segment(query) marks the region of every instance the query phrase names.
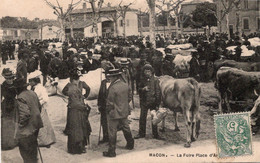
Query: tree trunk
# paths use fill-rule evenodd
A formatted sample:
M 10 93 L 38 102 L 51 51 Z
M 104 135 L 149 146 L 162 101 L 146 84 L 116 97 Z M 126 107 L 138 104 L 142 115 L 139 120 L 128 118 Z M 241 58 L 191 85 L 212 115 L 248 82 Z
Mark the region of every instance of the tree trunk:
M 149 20 L 150 18 L 149 30 L 150 42 L 154 48 L 156 47 L 155 36 L 155 5 L 151 5 L 150 7 L 150 11 Z
M 98 22 L 97 17 L 95 14 L 93 23 L 94 37 L 94 42 L 96 43 L 98 39 L 99 36 L 98 31 Z
M 123 18 L 123 38 L 126 38 L 126 29 L 125 16 Z
M 228 39 L 232 38 L 231 37 L 231 36 L 229 28 L 229 13 L 227 13 L 226 16 L 226 27 L 228 35 Z
M 144 35 L 143 34 L 142 30 L 143 26 L 143 22 L 142 15 L 140 17 L 140 36 Z
M 117 37 L 118 35 L 118 27 L 117 20 L 114 20 L 114 28 L 115 26 L 114 33 L 114 37 Z
M 167 13 L 167 26 L 169 35 L 171 36 L 171 28 L 170 24 L 169 13 Z
M 222 21 L 219 21 L 219 32 L 222 33 Z
M 59 20 L 61 29 L 60 39 L 63 43 L 64 42 L 66 37 L 65 34 L 65 29 L 64 24 L 65 20 L 63 19 L 61 19 Z
M 175 28 L 176 32 L 176 38 L 179 38 L 179 19 L 177 15 L 175 18 L 176 19 L 175 22 L 175 27 L 176 29 Z

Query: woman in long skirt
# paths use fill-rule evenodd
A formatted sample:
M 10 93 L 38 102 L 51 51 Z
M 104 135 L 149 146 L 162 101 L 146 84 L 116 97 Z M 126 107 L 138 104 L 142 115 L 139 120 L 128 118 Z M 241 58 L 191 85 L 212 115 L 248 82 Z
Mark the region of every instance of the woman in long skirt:
M 71 73 L 70 82 L 64 88 L 62 92 L 64 95 L 69 96 L 67 120 L 68 120 L 67 124 L 68 144 L 67 142 L 68 152 L 72 154 L 77 154 L 86 153 L 86 151 L 85 147 L 87 144 L 88 139 L 91 132 L 91 128 L 88 119 L 89 110 L 87 106 L 84 102 L 84 99 L 88 97 L 90 90 L 89 86 L 84 82 L 79 80 L 79 76 L 76 70 L 75 71 Z M 82 93 L 83 87 L 86 91 L 86 92 L 83 96 Z
M 31 88 L 37 95 L 39 99 L 39 101 L 41 105 L 41 116 L 43 123 L 43 129 L 42 127 L 39 131 L 38 140 L 38 145 L 44 147 L 50 147 L 50 145 L 55 143 L 56 141 L 55 134 L 48 116 L 47 110 L 48 94 L 45 87 L 43 87 L 40 81 L 40 77 L 41 73 L 40 71 L 36 71 L 34 72 L 29 74 L 28 78 L 31 86 Z

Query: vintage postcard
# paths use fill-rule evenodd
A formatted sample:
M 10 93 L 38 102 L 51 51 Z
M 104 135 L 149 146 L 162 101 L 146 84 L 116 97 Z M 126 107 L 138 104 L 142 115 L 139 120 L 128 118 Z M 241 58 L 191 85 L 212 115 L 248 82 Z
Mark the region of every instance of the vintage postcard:
M 260 162 L 260 13 L 260 0 L 0 0 L 0 68 L 1 102 L 1 163 L 53 163 L 116 162 L 120 163 L 195 162 Z

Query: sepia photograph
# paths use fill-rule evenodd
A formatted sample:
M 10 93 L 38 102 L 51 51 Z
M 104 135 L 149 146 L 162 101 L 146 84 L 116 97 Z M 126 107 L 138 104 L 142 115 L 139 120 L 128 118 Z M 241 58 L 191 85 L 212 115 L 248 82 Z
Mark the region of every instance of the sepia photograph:
M 0 0 L 0 42 L 1 142 L 1 163 L 106 163 L 211 162 L 260 162 L 260 0 Z

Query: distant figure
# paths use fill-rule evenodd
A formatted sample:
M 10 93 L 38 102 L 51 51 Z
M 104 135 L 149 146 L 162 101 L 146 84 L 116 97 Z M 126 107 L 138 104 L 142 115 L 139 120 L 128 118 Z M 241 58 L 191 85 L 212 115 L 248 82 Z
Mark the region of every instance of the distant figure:
M 21 79 L 19 78 L 25 79 L 26 82 L 27 80 L 27 66 L 28 54 L 24 51 L 20 51 L 18 55 L 18 58 L 19 60 L 17 64 L 16 75 L 16 79 Z

